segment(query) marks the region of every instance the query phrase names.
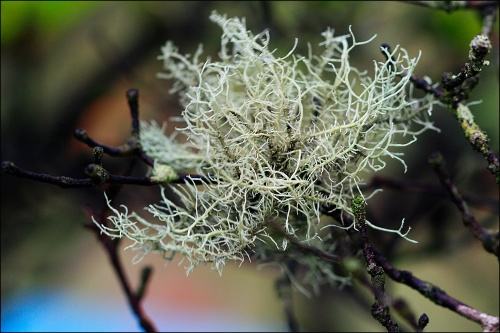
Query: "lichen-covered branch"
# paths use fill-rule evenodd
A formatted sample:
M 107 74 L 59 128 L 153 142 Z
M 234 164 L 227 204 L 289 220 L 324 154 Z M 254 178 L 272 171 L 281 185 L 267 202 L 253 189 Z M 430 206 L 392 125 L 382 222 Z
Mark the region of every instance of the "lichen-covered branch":
M 445 291 L 431 283 L 420 279 L 408 271 L 400 270 L 396 269 L 383 254 L 378 251 L 372 244 L 371 249 L 373 252 L 375 262 L 382 267 L 385 273 L 393 280 L 411 287 L 436 304 L 445 307 L 458 314 L 481 325 L 485 332 L 494 332 L 499 329 L 500 318 L 480 311 L 472 307 L 449 295 Z M 333 211 L 325 207 L 323 211 L 325 214 L 339 221 L 342 220 L 346 223 L 352 223 L 351 216 L 337 210 Z M 422 319 L 422 324 L 426 321 L 425 315 Z
M 478 240 L 480 240 L 485 250 L 499 257 L 499 233 L 494 234 L 483 228 L 470 211 L 469 207 L 453 182 L 447 170 L 446 171 L 444 160 L 441 154 L 435 152 L 429 159 L 430 163 L 437 175 L 442 185 L 448 192 L 452 200 L 462 214 L 463 222 L 464 224 Z
M 400 330 L 398 324 L 391 318 L 390 311 L 385 293 L 385 278 L 383 269 L 375 262 L 375 253 L 373 248 L 369 241 L 367 233 L 366 221 L 365 202 L 361 195 L 354 198 L 352 205 L 352 209 L 358 226 L 359 224 L 362 251 L 367 265 L 367 273 L 371 276 L 372 290 L 375 297 L 375 301 L 372 306 L 371 312 L 373 317 L 390 332 L 399 332 Z
M 468 94 L 475 86 L 479 80 L 478 75 L 489 62 L 485 60 L 491 49 L 491 43 L 487 35 L 480 34 L 475 37 L 471 40 L 468 60 L 462 67 L 459 72 L 454 74 L 447 72 L 443 74 L 442 81 L 442 86 L 445 91 L 442 97 L 442 101 L 456 108 L 460 102 L 468 98 Z
M 483 27 L 480 35 L 475 36 L 471 41 L 468 59 L 457 74 L 447 72 L 442 75 L 441 85 L 433 85 L 425 79 L 412 76 L 411 80 L 415 87 L 433 95 L 446 105 L 450 106 L 464 133 L 465 137 L 474 149 L 481 154 L 488 164 L 488 169 L 495 177 L 497 183 L 500 183 L 500 164 L 498 155 L 490 149 L 488 136 L 479 126 L 475 121 L 470 109 L 462 102 L 469 98 L 470 91 L 476 86 L 479 81 L 479 73 L 490 63 L 485 59 L 492 47 L 489 37 L 490 32 L 496 16 L 498 2 L 494 2 L 486 1 L 479 5 L 479 1 L 469 2 L 464 1 L 459 6 L 458 1 L 450 2 L 417 2 L 420 3 L 432 3 L 432 7 L 441 7 L 448 3 L 446 6 L 458 6 L 462 8 L 474 8 L 478 10 L 483 17 Z
M 481 154 L 488 164 L 488 169 L 495 177 L 497 184 L 500 183 L 500 161 L 498 155 L 492 151 L 489 145 L 489 139 L 486 133 L 477 125 L 469 108 L 463 104 L 459 103 L 454 111 L 454 113 L 463 131 L 465 137 L 474 149 Z

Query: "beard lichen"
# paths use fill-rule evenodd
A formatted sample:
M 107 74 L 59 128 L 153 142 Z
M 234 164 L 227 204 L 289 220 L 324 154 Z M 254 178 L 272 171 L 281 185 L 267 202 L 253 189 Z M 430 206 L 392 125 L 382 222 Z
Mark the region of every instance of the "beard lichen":
M 155 122 L 142 124 L 140 142 L 144 151 L 155 160 L 156 176 L 163 174 L 161 165 L 167 165 L 169 173 L 192 171 L 202 176 L 204 180 L 192 181 L 188 178 L 186 184 L 172 186 L 176 199 L 167 198 L 165 189 L 161 187 L 161 201 L 145 208 L 154 218 L 147 219 L 123 206 L 121 211 L 109 205 L 114 214 L 108 217 L 111 226 L 99 225 L 103 232 L 113 237 L 128 237 L 145 254 L 152 251 L 160 252 L 168 258 L 180 252 L 189 272 L 199 263 L 211 263 L 220 273 L 226 261 L 235 260 L 242 262 L 253 257 L 268 259 L 272 250 L 285 251 L 288 245 L 287 239 L 275 233 L 268 223 L 279 223 L 285 232 L 301 241 L 332 251 L 332 241 L 321 241 L 320 230 L 326 227 L 356 228 L 355 224 L 343 225 L 320 218 L 322 208 L 331 207 L 352 215 L 351 201 L 362 194 L 359 185 L 372 173 L 385 168 L 387 157 L 403 163 L 401 148 L 415 142 L 418 135 L 429 129 L 435 129 L 428 118 L 434 103 L 431 97 L 415 98 L 409 81 L 419 57 L 411 58 L 404 49 L 397 47 L 392 51 L 385 50 L 387 61 L 373 61 L 373 74 L 354 68 L 349 61 L 352 49 L 374 40 L 358 42 L 351 31 L 348 35 L 335 36 L 332 29 L 324 31 L 320 54 L 313 54 L 311 45 L 306 56 L 296 54 L 297 39 L 291 51 L 281 57 L 269 48 L 269 31 L 264 31 L 256 35 L 247 30 L 244 19 L 225 17 L 214 12 L 209 18 L 223 29 L 218 60 L 202 59 L 202 46 L 192 55 L 182 55 L 170 41 L 162 49 L 163 72 L 160 77 L 175 81 L 170 92 L 179 94 L 183 109 L 182 116 L 185 126 L 175 131 L 187 137 L 187 144 L 166 135 Z M 366 221 L 368 226 L 409 239 L 402 226 L 395 230 L 383 228 Z

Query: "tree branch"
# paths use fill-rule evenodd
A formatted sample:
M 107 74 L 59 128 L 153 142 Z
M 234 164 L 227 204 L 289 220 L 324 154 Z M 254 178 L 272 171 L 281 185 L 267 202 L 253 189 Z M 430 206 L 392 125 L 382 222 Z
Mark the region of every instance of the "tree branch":
M 444 159 L 442 155 L 438 153 L 434 153 L 429 159 L 429 162 L 436 173 L 443 187 L 446 189 L 452 200 L 462 214 L 464 226 L 470 230 L 474 237 L 480 240 L 485 250 L 499 257 L 499 234 L 494 235 L 481 226 L 480 224 L 472 214 L 469 209 L 467 204 L 455 185 L 452 181 L 448 171 L 446 169 Z
M 127 277 L 122 263 L 119 257 L 118 251 L 119 239 L 113 240 L 106 235 L 101 233 L 98 227 L 93 224 L 88 224 L 87 226 L 96 236 L 99 242 L 103 247 L 107 255 L 113 269 L 125 294 L 129 304 L 139 323 L 145 332 L 158 332 L 155 326 L 146 314 L 142 306 L 141 302 L 144 295 L 145 285 L 141 288 L 143 289 L 141 294 L 133 292 L 129 281 Z M 106 219 L 104 218 L 105 212 L 104 210 L 97 218 L 100 223 L 106 223 Z
M 466 138 L 472 146 L 474 150 L 478 151 L 488 163 L 488 170 L 495 176 L 497 184 L 500 184 L 500 159 L 490 148 L 489 143 L 489 139 L 486 134 L 475 122 L 472 114 L 467 106 L 462 103 L 464 100 L 468 99 L 469 93 L 477 84 L 479 80 L 479 75 L 483 68 L 488 63 L 485 59 L 489 52 L 492 46 L 489 38 L 496 16 L 497 8 L 499 3 L 496 1 L 411 1 L 409 3 L 435 8 L 444 9 L 448 11 L 463 8 L 468 8 L 477 10 L 482 17 L 483 23 L 480 35 L 475 36 L 471 41 L 468 59 L 462 67 L 459 72 L 455 74 L 447 72 L 443 73 L 441 81 L 441 85 L 435 86 L 432 85 L 424 79 L 413 76 L 411 80 L 415 87 L 433 95 L 441 101 L 452 108 L 455 116 L 459 122 Z M 383 52 L 385 56 L 387 52 Z
M 127 101 L 129 108 L 131 119 L 131 135 L 125 144 L 117 147 L 114 147 L 102 144 L 91 138 L 84 129 L 76 129 L 74 132 L 74 137 L 91 148 L 97 147 L 101 147 L 104 153 L 114 157 L 123 157 L 136 156 L 138 157 L 149 166 L 153 166 L 153 160 L 144 153 L 140 144 L 140 133 L 139 110 L 138 102 L 139 96 L 139 91 L 136 89 L 129 89 L 126 93 Z
M 399 326 L 391 317 L 387 299 L 385 292 L 385 278 L 383 269 L 374 261 L 375 253 L 373 248 L 369 241 L 367 233 L 365 221 L 366 219 L 365 200 L 360 196 L 353 199 L 352 208 L 356 222 L 360 229 L 361 249 L 366 262 L 367 270 L 368 273 L 371 277 L 372 291 L 375 297 L 375 301 L 372 306 L 371 312 L 373 317 L 390 332 L 400 332 Z
M 497 12 L 497 8 L 499 4 L 498 1 L 494 1 L 491 5 L 483 7 L 478 9 L 479 10 L 483 20 L 483 23 L 481 33 L 484 35 L 491 37 L 493 27 L 496 17 Z
M 64 188 L 79 188 L 92 187 L 98 185 L 110 185 L 117 184 L 128 185 L 151 186 L 161 185 L 166 183 L 153 180 L 149 177 L 142 177 L 126 176 L 110 174 L 103 168 L 95 164 L 90 164 L 85 171 L 93 176 L 84 178 L 75 178 L 64 176 L 57 176 L 41 173 L 29 171 L 18 167 L 12 162 L 8 161 L 2 161 L 1 168 L 2 172 L 21 178 L 25 178 L 44 183 L 55 185 Z M 177 178 L 167 183 L 170 184 L 183 184 L 187 182 L 191 182 L 197 184 L 205 184 L 213 181 L 205 177 L 187 174 L 181 175 Z
M 445 291 L 430 283 L 422 280 L 415 276 L 410 272 L 396 269 L 372 244 L 371 249 L 373 252 L 376 263 L 382 267 L 387 275 L 393 280 L 411 287 L 436 304 L 445 307 L 458 314 L 481 325 L 485 332 L 493 332 L 499 329 L 500 322 L 499 318 L 480 311 L 471 307 L 449 295 Z M 349 224 L 352 224 L 352 217 L 337 210 L 333 211 L 324 207 L 323 213 L 332 217 L 338 221 L 343 220 Z M 349 234 L 350 230 L 346 230 L 351 237 L 353 233 Z M 421 319 L 424 323 L 425 318 Z
M 374 259 L 384 270 L 389 277 L 395 281 L 406 285 L 417 291 L 436 304 L 445 307 L 458 314 L 481 325 L 484 332 L 496 332 L 499 328 L 499 318 L 482 312 L 469 306 L 447 294 L 445 291 L 430 283 L 422 280 L 413 275 L 411 272 L 397 269 L 380 253 L 374 248 Z
M 128 279 L 118 252 L 121 239 L 113 239 L 102 233 L 100 228 L 96 224 L 88 222 L 85 227 L 92 231 L 107 254 L 108 258 L 115 273 L 124 292 L 131 309 L 138 321 L 140 326 L 147 332 L 157 332 L 156 327 L 146 314 L 142 306 L 142 302 L 152 271 L 150 267 L 146 267 L 143 269 L 139 287 L 136 292 L 133 292 L 130 282 Z M 106 216 L 109 211 L 109 207 L 105 205 L 95 214 L 91 214 L 98 220 L 100 224 L 105 225 L 108 223 Z M 108 194 L 110 199 L 114 200 L 122 189 L 122 184 L 113 184 L 110 188 Z M 101 161 L 102 153 L 101 149 L 94 148 L 94 160 L 96 165 L 100 165 Z M 136 159 L 132 159 L 126 171 L 122 177 L 128 177 L 133 169 Z
M 277 280 L 275 285 L 278 296 L 282 301 L 286 319 L 288 328 L 290 332 L 300 332 L 298 322 L 294 314 L 291 282 L 289 274 L 294 274 L 295 272 L 296 264 L 293 260 L 289 260 L 286 265 L 288 272 L 283 272 L 282 276 Z

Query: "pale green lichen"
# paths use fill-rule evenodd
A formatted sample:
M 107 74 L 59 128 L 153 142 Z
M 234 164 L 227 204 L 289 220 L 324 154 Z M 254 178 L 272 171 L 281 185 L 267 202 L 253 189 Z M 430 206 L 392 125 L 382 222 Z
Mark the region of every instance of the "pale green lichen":
M 161 164 L 156 161 L 155 162 L 150 179 L 161 184 L 167 185 L 178 178 L 178 174 L 175 171 L 170 165 L 162 164 Z
M 330 29 L 323 33 L 322 51 L 314 56 L 311 45 L 307 56 L 295 54 L 295 46 L 283 57 L 269 47 L 269 31 L 254 35 L 247 30 L 244 19 L 231 18 L 213 13 L 210 18 L 223 29 L 219 60 L 201 60 L 201 46 L 193 56 L 181 55 L 170 41 L 162 50 L 165 72 L 160 76 L 175 81 L 172 91 L 180 95 L 185 126 L 177 131 L 186 136 L 188 144 L 181 144 L 164 134 L 157 125 L 142 125 L 141 144 L 147 154 L 160 163 L 168 165 L 177 171 L 191 169 L 213 181 L 200 185 L 189 182 L 173 187 L 178 197 L 174 200 L 167 197 L 163 188 L 161 202 L 146 207 L 155 222 L 128 211 L 112 208 L 114 215 L 108 217 L 112 227 L 101 227 L 109 236 L 127 237 L 144 252 L 159 251 L 167 256 L 180 252 L 187 261 L 189 270 L 199 263 L 210 262 L 219 272 L 228 260 L 243 261 L 259 251 L 262 244 L 274 244 L 277 251 L 286 250 L 287 242 L 272 232 L 268 226 L 270 220 L 282 222 L 284 230 L 300 240 L 321 247 L 326 247 L 319 236 L 322 227 L 356 228 L 355 224 L 347 226 L 320 223 L 320 207 L 327 206 L 352 214 L 351 201 L 357 195 L 362 195 L 359 185 L 373 172 L 384 168 L 388 157 L 400 161 L 406 169 L 400 148 L 413 143 L 418 135 L 428 129 L 435 129 L 428 119 L 433 103 L 432 97 L 414 98 L 409 81 L 418 60 L 399 47 L 390 53 L 387 61 L 373 61 L 373 75 L 351 66 L 350 55 L 354 48 L 372 41 L 357 41 L 353 34 L 338 36 Z M 408 237 L 402 226 L 396 230 L 382 228 L 366 221 L 367 226 Z
M 163 165 L 168 165 L 177 171 L 185 171 L 196 167 L 202 159 L 202 156 L 196 153 L 196 148 L 187 143 L 181 143 L 176 139 L 177 131 L 171 136 L 165 136 L 165 126 L 159 126 L 156 122 L 152 121 L 153 122 L 141 122 L 140 142 L 142 150 L 155 161 Z

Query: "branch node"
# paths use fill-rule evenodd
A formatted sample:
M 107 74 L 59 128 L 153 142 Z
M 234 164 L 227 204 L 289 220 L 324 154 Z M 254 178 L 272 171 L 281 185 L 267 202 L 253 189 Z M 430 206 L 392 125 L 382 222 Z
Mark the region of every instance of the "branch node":
M 102 165 L 102 161 L 104 150 L 102 147 L 94 147 L 92 151 L 93 155 L 94 163 L 97 165 Z
M 483 227 L 481 225 L 470 211 L 468 206 L 463 197 L 456 186 L 452 181 L 450 175 L 445 166 L 444 158 L 441 154 L 436 152 L 429 157 L 429 162 L 436 173 L 443 187 L 446 189 L 452 200 L 462 214 L 463 224 L 482 244 L 484 249 L 498 257 L 499 255 L 499 239 Z
M 423 332 L 424 328 L 428 325 L 429 321 L 429 318 L 427 314 L 425 313 L 424 313 L 419 317 L 417 327 L 417 332 Z
M 98 185 L 106 183 L 110 178 L 110 176 L 109 172 L 100 165 L 96 164 L 92 163 L 94 164 L 89 164 L 85 169 L 85 174 L 89 176 L 94 183 Z

